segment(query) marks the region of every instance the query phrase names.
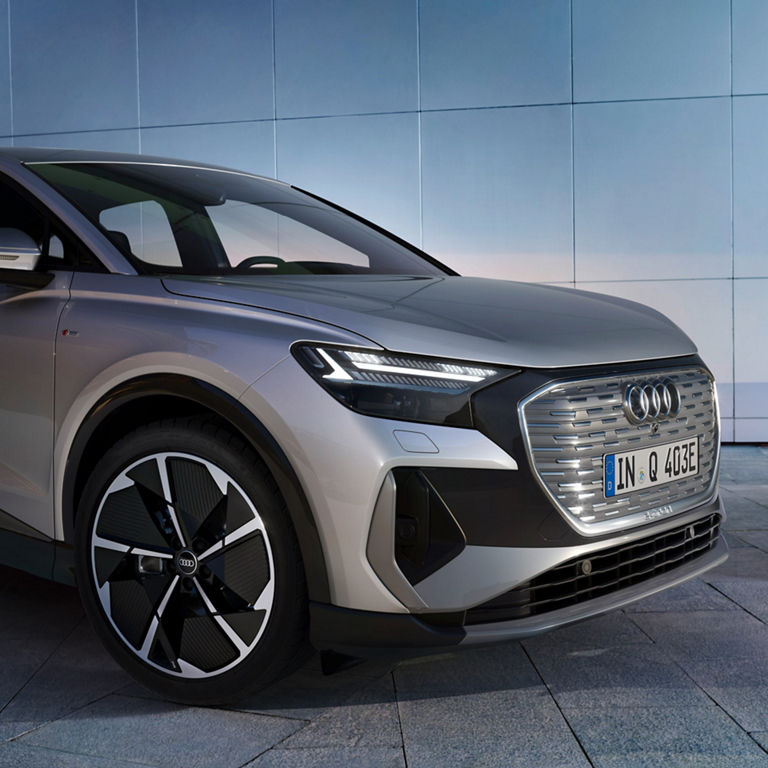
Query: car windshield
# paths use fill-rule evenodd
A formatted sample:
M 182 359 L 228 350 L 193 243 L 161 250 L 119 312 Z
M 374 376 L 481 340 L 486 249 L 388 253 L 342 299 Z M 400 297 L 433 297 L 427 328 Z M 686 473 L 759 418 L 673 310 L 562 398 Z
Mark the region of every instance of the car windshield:
M 291 186 L 241 173 L 167 164 L 131 162 L 62 162 L 58 163 L 29 163 L 29 167 L 81 210 L 122 251 L 140 273 L 203 275 L 255 274 L 377 274 L 444 275 L 452 272 L 411 246 L 333 206 Z

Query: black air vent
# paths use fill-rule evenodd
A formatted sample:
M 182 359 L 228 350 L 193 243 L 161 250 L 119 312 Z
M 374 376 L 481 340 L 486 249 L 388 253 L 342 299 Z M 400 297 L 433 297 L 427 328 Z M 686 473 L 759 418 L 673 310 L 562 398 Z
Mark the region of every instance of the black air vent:
M 396 487 L 395 557 L 398 566 L 410 583 L 415 585 L 457 556 L 464 548 L 466 541 L 463 531 L 440 496 L 420 469 L 401 468 L 393 471 Z

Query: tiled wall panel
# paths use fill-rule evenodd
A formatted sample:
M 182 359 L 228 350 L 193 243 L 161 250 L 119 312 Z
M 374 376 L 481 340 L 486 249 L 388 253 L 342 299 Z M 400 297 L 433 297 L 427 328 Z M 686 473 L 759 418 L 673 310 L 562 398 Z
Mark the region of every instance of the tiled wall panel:
M 746 418 L 744 419 L 736 419 L 734 422 L 734 441 L 744 443 L 768 443 L 768 419 L 757 419 Z
M 218 0 L 214 3 L 204 0 L 138 0 L 138 55 L 140 86 L 140 117 L 143 126 L 232 121 L 272 118 L 274 114 L 273 90 L 272 11 L 270 0 Z
M 419 17 L 420 43 L 421 105 L 424 110 L 566 102 L 570 101 L 570 3 L 566 0 L 510 0 L 506 2 L 488 2 L 480 14 L 477 5 L 463 0 L 421 0 Z
M 768 277 L 768 96 L 736 97 L 733 101 L 733 184 L 734 206 L 734 273 L 736 277 Z
M 129 130 L 91 131 L 80 132 L 35 135 L 34 140 L 35 146 L 71 149 L 90 149 L 100 151 L 135 153 L 140 150 L 139 129 Z M 17 139 L 17 144 L 21 145 L 27 143 Z
M 277 117 L 315 116 L 413 110 L 417 109 L 417 0 L 356 0 L 347 4 L 331 0 L 275 0 L 275 54 Z
M 731 195 L 730 104 L 727 98 L 576 105 L 574 111 L 575 221 L 576 280 L 712 278 L 730 277 L 732 265 L 731 240 Z
M 240 169 L 267 176 L 275 176 L 274 155 L 274 121 L 253 122 L 183 126 L 160 128 L 145 128 L 141 130 L 141 147 L 144 154 L 165 156 L 210 163 Z
M 730 0 L 573 0 L 573 19 L 574 97 L 576 101 L 595 101 L 725 95 L 730 93 Z
M 735 371 L 736 375 L 735 414 L 737 420 L 747 418 L 763 418 L 768 420 L 768 279 L 760 280 L 735 280 L 734 292 L 735 310 L 734 316 L 735 332 Z
M 768 93 L 768 37 L 768 4 L 763 0 L 732 0 L 733 10 L 733 92 L 737 94 Z
M 14 133 L 18 135 L 113 128 L 136 128 L 138 123 L 136 20 L 134 3 L 122 0 L 69 0 L 60 3 L 48 0 L 11 0 L 10 27 Z
M 571 111 L 567 106 L 499 109 L 437 112 L 424 114 L 422 118 L 422 163 L 424 248 L 463 274 L 545 282 L 553 275 L 572 280 L 572 224 L 570 127 Z
M 13 131 L 11 109 L 11 78 L 10 74 L 9 37 L 7 33 L 8 6 L 9 0 L 0 0 L 0 135 L 10 135 Z

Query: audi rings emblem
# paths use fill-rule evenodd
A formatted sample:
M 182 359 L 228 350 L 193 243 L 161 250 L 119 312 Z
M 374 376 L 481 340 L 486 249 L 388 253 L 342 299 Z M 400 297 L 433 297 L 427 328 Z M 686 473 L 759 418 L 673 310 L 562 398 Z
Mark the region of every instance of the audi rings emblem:
M 671 380 L 634 383 L 627 387 L 624 399 L 624 411 L 629 421 L 634 424 L 648 423 L 675 417 L 680 412 L 680 396 L 676 386 Z

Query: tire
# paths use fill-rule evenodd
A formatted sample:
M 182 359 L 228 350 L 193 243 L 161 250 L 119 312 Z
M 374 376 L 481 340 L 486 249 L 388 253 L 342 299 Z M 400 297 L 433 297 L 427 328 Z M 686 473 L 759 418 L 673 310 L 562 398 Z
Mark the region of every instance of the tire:
M 137 429 L 116 443 L 96 465 L 83 491 L 76 520 L 76 569 L 81 600 L 93 627 L 117 662 L 139 681 L 165 697 L 191 705 L 230 702 L 268 684 L 297 662 L 306 653 L 307 603 L 304 575 L 296 539 L 283 501 L 269 472 L 253 450 L 234 433 L 203 417 L 155 422 Z

